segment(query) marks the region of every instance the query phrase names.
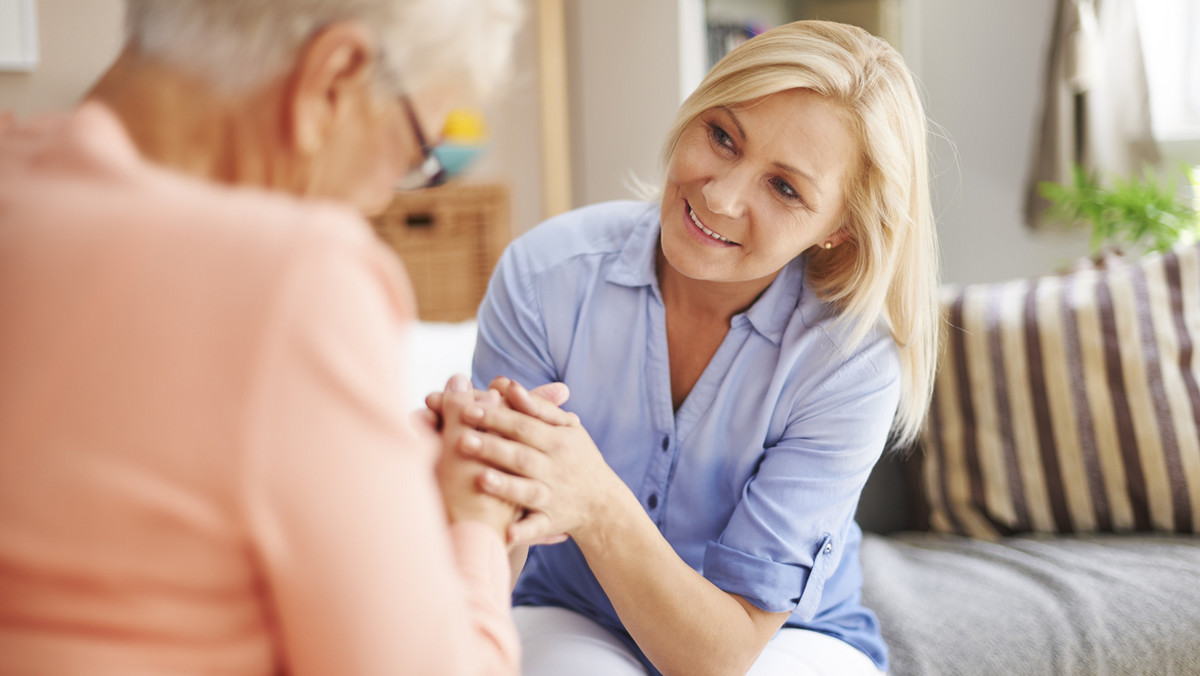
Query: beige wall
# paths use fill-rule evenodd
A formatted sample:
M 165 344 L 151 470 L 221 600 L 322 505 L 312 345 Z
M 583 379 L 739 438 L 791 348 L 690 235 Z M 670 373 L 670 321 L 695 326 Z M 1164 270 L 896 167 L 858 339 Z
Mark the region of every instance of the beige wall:
M 37 113 L 70 107 L 89 87 L 118 52 L 121 44 L 123 3 L 119 0 L 37 0 L 40 63 L 31 73 L 0 72 L 0 110 L 10 110 L 22 117 Z
M 678 2 L 634 0 L 567 0 L 567 42 L 570 107 L 573 195 L 576 206 L 607 200 L 633 198 L 628 182 L 631 176 L 655 185 L 661 182 L 660 150 L 680 101 L 681 62 L 679 25 L 680 9 Z
M 933 124 L 932 157 L 934 204 L 941 241 L 945 280 L 955 282 L 988 281 L 1053 272 L 1086 251 L 1086 236 L 1081 233 L 1033 232 L 1022 223 L 1021 208 L 1038 110 L 1040 84 L 1055 0 L 1007 0 L 1003 2 L 963 2 L 959 0 L 884 0 L 870 3 L 886 9 L 903 52 L 918 76 Z M 671 101 L 681 67 L 672 46 L 675 37 L 665 22 L 673 22 L 668 2 L 566 0 L 575 14 L 568 31 L 572 98 L 573 163 L 577 204 L 628 196 L 620 180 L 630 170 L 650 179 L 657 176 L 657 153 L 666 126 L 679 100 Z M 812 0 L 811 4 L 853 10 L 860 1 Z M 780 6 L 792 4 L 789 0 L 772 0 Z
M 906 56 L 919 76 L 936 130 L 934 144 L 935 201 L 947 281 L 982 281 L 1048 272 L 1087 249 L 1084 236 L 1031 232 L 1021 224 L 1020 206 L 1037 112 L 1039 86 L 1054 0 L 1012 0 L 1001 3 L 963 3 L 958 0 L 903 0 Z M 678 4 L 661 0 L 565 0 L 567 11 L 568 71 L 571 108 L 574 204 L 630 196 L 622 181 L 630 171 L 652 181 L 658 177 L 658 149 L 679 99 Z M 0 107 L 22 115 L 69 106 L 83 93 L 119 48 L 121 0 L 38 0 L 41 65 L 32 73 L 0 73 Z M 489 110 L 492 134 L 491 151 L 473 174 L 476 179 L 504 181 L 512 188 L 514 229 L 521 232 L 542 220 L 537 58 L 532 19 L 517 41 L 515 80 Z
M 542 221 L 542 180 L 540 151 L 537 53 L 535 23 L 536 18 L 531 12 L 515 44 L 513 79 L 485 110 L 491 137 L 488 151 L 468 176 L 472 180 L 499 181 L 509 186 L 512 202 L 513 229 L 518 234 Z

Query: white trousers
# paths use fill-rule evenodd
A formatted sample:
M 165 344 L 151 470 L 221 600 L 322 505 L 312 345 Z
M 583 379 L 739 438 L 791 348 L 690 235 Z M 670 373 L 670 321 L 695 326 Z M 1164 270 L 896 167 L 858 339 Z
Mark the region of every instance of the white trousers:
M 646 676 L 645 668 L 622 643 L 603 627 L 574 612 L 554 607 L 517 606 L 512 613 L 522 641 L 523 676 Z M 775 636 L 749 671 L 747 676 L 879 676 L 882 674 L 866 654 L 841 640 L 821 633 L 795 628 L 784 628 Z

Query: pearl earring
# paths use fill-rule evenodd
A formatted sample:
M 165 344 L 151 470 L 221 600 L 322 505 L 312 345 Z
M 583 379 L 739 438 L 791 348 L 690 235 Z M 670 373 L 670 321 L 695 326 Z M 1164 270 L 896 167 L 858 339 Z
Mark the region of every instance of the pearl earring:
M 831 241 L 827 241 L 823 243 L 823 248 L 827 250 L 831 249 L 833 247 L 833 243 Z

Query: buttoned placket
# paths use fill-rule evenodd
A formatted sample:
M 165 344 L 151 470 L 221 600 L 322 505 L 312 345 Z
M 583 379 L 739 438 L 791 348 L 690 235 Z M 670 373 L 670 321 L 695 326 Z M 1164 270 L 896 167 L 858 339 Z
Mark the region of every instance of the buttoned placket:
M 657 437 L 647 452 L 651 454 L 638 496 L 647 512 L 660 530 L 664 528 L 669 487 L 680 455 L 680 442 L 685 440 L 700 418 L 712 405 L 727 366 L 753 329 L 748 318 L 743 314 L 734 317 L 729 331 L 677 413 L 673 407 L 665 318 L 665 310 L 658 284 L 651 284 L 646 309 L 649 315 L 647 340 L 648 350 L 648 383 Z
M 649 316 L 647 324 L 649 335 L 645 336 L 648 360 L 647 384 L 653 408 L 652 413 L 657 437 L 646 451 L 651 455 L 638 496 L 649 515 L 661 531 L 664 525 L 665 506 L 670 479 L 677 456 L 675 416 L 672 405 L 670 386 L 669 357 L 666 340 L 665 311 L 657 284 L 652 284 L 646 302 L 646 310 Z

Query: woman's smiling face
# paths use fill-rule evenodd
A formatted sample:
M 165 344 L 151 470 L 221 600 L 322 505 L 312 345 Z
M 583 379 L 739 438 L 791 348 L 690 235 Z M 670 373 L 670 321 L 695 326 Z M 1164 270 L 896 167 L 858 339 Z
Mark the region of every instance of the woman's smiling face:
M 828 242 L 836 246 L 845 239 L 841 231 L 847 176 L 857 167 L 858 143 L 844 120 L 841 109 L 813 91 L 795 88 L 732 107 L 719 106 L 703 112 L 683 130 L 669 162 L 661 209 L 663 257 L 674 270 L 691 279 L 718 282 L 749 283 L 765 288 L 788 262 L 810 247 Z

